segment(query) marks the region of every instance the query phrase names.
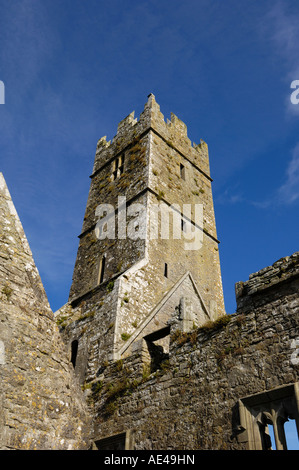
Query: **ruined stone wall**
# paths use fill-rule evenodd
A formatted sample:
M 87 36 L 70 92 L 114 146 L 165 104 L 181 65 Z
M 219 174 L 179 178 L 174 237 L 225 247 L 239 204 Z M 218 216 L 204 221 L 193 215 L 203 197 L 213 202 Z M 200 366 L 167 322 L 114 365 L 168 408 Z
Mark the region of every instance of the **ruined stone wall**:
M 67 354 L 52 312 L 49 305 L 24 232 L 2 175 L 0 173 L 0 224 L 1 228 L 0 251 L 0 377 L 1 381 L 0 394 L 0 449 L 88 449 L 90 445 L 90 436 L 92 424 L 85 401 Z
M 252 299 L 244 294 L 243 301 L 244 309 L 240 306 L 236 314 L 225 316 L 187 334 L 180 333 L 173 328 L 171 332 L 169 358 L 161 362 L 159 367 L 151 372 L 150 352 L 146 342 L 129 357 L 118 361 L 103 369 L 95 382 L 85 384 L 85 392 L 95 417 L 95 442 L 104 437 L 130 430 L 134 449 L 232 449 L 246 449 L 248 445 L 247 430 L 240 425 L 238 401 L 250 395 L 279 388 L 287 384 L 298 382 L 299 363 L 298 359 L 299 291 L 299 281 L 298 277 L 299 257 L 298 253 L 252 276 L 246 285 L 250 285 L 249 293 L 259 289 L 260 301 L 253 306 Z M 265 288 L 265 274 L 276 271 L 276 281 L 271 288 Z
M 299 274 L 298 252 L 292 255 L 278 260 L 271 266 L 266 267 L 256 273 L 252 273 L 249 277 L 249 280 L 245 282 L 241 281 L 235 285 L 237 305 L 237 311 L 244 311 L 251 310 L 273 301 L 277 298 L 281 297 L 281 291 L 284 285 L 289 286 L 289 280 L 297 278 Z M 290 285 L 294 287 L 295 301 L 296 302 L 296 284 L 291 284 Z

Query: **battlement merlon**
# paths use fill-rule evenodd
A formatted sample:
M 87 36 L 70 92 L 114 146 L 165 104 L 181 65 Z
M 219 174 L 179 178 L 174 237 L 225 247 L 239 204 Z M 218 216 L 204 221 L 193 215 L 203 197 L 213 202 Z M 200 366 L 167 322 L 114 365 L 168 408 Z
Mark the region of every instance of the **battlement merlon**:
M 299 273 L 299 252 L 296 252 L 290 256 L 280 259 L 273 264 L 255 273 L 250 274 L 248 281 L 236 283 L 235 287 L 237 306 L 237 311 L 245 310 L 249 307 L 251 308 L 253 302 L 256 307 L 259 302 L 259 296 L 264 303 L 266 296 L 266 291 L 274 288 L 277 296 L 279 296 L 279 291 L 283 296 L 283 285 L 295 281 L 298 285 Z
M 106 135 L 98 140 L 92 176 L 102 168 L 101 167 L 133 145 L 144 135 L 148 132 L 151 131 L 163 139 L 171 148 L 176 150 L 183 156 L 189 160 L 210 178 L 210 174 L 208 148 L 207 144 L 201 139 L 199 144 L 192 144 L 187 135 L 187 127 L 185 123 L 178 118 L 175 114 L 171 113 L 171 119 L 166 122 L 154 95 L 150 94 L 139 119 L 134 117 L 134 111 L 132 112 L 118 124 L 117 134 L 113 137 L 112 141 L 107 141 Z

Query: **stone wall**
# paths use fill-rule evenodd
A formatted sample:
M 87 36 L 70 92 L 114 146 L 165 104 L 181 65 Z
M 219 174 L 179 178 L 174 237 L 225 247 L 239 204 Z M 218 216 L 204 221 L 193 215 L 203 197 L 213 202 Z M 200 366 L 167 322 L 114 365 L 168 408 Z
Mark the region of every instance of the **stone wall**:
M 0 373 L 1 380 L 0 399 L 0 449 L 89 449 L 90 439 L 92 424 L 84 398 L 68 356 L 46 296 L 24 232 L 2 175 L 0 173 L 0 224 L 1 228 L 0 255 Z
M 260 302 L 254 308 L 251 299 L 243 295 L 244 311 L 240 305 L 236 314 L 226 316 L 188 333 L 184 333 L 171 326 L 169 358 L 163 357 L 158 367 L 153 368 L 148 345 L 145 341 L 131 356 L 106 366 L 95 381 L 85 384 L 85 392 L 95 417 L 95 440 L 130 430 L 134 449 L 211 449 L 246 449 L 248 445 L 248 433 L 240 424 L 238 402 L 247 396 L 278 389 L 283 386 L 298 382 L 299 363 L 298 354 L 299 298 L 298 294 L 299 282 L 298 275 L 299 253 L 292 256 L 256 274 L 249 279 L 250 293 L 261 288 L 261 280 L 267 273 L 276 271 L 277 277 L 272 295 L 260 292 Z
M 277 261 L 271 266 L 263 268 L 259 272 L 250 274 L 248 281 L 244 282 L 241 281 L 237 283 L 235 287 L 236 293 L 237 311 L 245 311 L 259 307 L 270 302 L 273 302 L 276 297 L 281 297 L 281 289 L 286 294 L 292 295 L 287 289 L 291 289 L 293 286 L 293 292 L 296 300 L 296 293 L 298 293 L 297 284 L 288 281 L 295 279 L 299 276 L 299 253 L 297 252 L 292 255 L 282 258 Z

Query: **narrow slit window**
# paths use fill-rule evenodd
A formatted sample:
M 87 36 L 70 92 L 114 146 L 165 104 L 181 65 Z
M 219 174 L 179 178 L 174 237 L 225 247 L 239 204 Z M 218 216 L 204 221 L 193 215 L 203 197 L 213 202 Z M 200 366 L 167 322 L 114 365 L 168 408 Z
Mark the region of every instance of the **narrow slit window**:
M 72 362 L 74 369 L 76 365 L 76 364 L 78 349 L 78 340 L 73 340 L 71 346 L 71 364 Z
M 164 263 L 164 277 L 168 278 L 166 277 L 168 277 L 168 267 L 167 263 Z
M 101 284 L 103 282 L 104 276 L 105 266 L 106 260 L 106 256 L 104 255 L 101 259 L 99 268 L 98 283 L 99 284 Z
M 120 158 L 119 156 L 119 175 L 121 175 L 124 171 L 124 156 L 123 154 Z
M 185 179 L 185 168 L 183 164 L 180 164 L 180 176 L 184 181 Z
M 117 178 L 118 168 L 118 159 L 115 159 L 113 162 L 113 168 L 112 177 L 113 181 Z

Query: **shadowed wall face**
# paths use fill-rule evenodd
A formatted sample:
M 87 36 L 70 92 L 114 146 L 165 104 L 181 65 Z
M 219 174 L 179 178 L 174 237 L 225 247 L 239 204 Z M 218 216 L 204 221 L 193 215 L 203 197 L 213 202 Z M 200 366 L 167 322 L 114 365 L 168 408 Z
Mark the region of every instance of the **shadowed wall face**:
M 0 373 L 1 377 L 0 414 L 0 449 L 83 449 L 89 446 L 89 421 L 87 408 L 68 358 L 52 312 L 50 308 L 24 232 L 2 175 L 0 173 L 0 217 L 1 233 L 0 256 L 1 260 L 0 275 Z

